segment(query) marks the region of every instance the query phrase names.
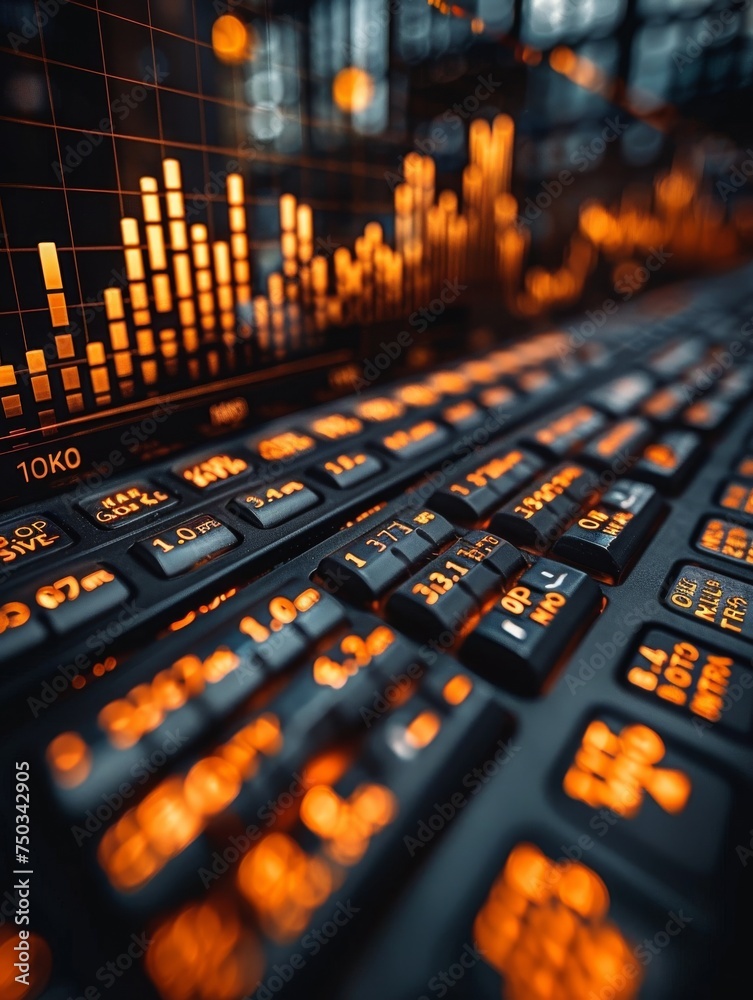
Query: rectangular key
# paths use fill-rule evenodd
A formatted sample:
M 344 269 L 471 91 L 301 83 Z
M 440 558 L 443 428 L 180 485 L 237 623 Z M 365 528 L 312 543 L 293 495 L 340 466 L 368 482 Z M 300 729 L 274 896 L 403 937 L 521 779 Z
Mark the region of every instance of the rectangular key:
M 676 576 L 665 598 L 665 602 L 670 609 L 697 622 L 705 624 L 723 634 L 753 641 L 753 586 L 704 568 L 686 564 Z
M 521 442 L 524 446 L 536 449 L 553 459 L 563 459 L 577 452 L 587 440 L 603 429 L 608 419 L 601 413 L 587 405 L 581 405 L 554 419 L 538 429 L 524 435 Z
M 538 552 L 543 552 L 562 534 L 585 506 L 594 503 L 598 496 L 598 478 L 596 474 L 577 464 L 563 465 L 516 496 L 490 519 L 490 527 L 492 531 L 518 544 Z
M 179 525 L 162 531 L 157 535 L 137 543 L 134 548 L 151 569 L 163 577 L 171 578 L 195 568 L 209 560 L 222 554 L 239 544 L 240 538 L 232 530 L 209 514 L 199 514 Z
M 639 417 L 631 417 L 611 425 L 608 429 L 586 444 L 579 454 L 579 460 L 592 464 L 601 470 L 612 469 L 617 472 L 626 472 L 637 460 L 652 437 L 652 428 L 648 421 Z
M 79 502 L 79 506 L 87 516 L 97 527 L 107 530 L 111 530 L 139 522 L 157 511 L 164 511 L 177 503 L 177 498 L 162 487 L 156 488 L 141 480 L 136 480 L 116 489 Z
M 753 516 L 753 484 L 731 480 L 726 483 L 719 496 L 719 502 L 722 507 L 739 513 Z
M 36 587 L 35 600 L 45 619 L 55 633 L 62 635 L 109 612 L 128 599 L 129 588 L 112 570 L 94 564 L 74 568 L 68 572 L 58 571 L 52 581 Z
M 236 495 L 232 502 L 235 510 L 257 527 L 266 529 L 276 526 L 290 520 L 319 503 L 319 496 L 298 480 L 278 481 L 270 486 L 259 485 Z
M 587 401 L 615 417 L 622 417 L 628 415 L 644 400 L 650 395 L 654 388 L 654 380 L 644 372 L 634 372 L 613 380 L 591 393 Z
M 595 573 L 609 582 L 617 582 L 644 546 L 662 509 L 662 501 L 655 489 L 647 484 L 622 479 L 617 481 L 602 497 L 600 501 L 583 515 L 554 545 L 553 551 L 557 556 Z
M 528 696 L 538 694 L 567 647 L 599 610 L 602 597 L 598 585 L 584 573 L 546 559 L 540 559 L 501 598 L 468 636 L 461 649 L 461 658 L 492 682 L 510 692 Z
M 465 400 L 445 407 L 442 411 L 442 420 L 456 431 L 466 433 L 475 429 L 483 424 L 485 417 L 484 413 L 472 400 Z
M 249 442 L 248 446 L 251 451 L 265 461 L 272 462 L 292 460 L 302 455 L 310 453 L 316 449 L 317 443 L 312 436 L 296 430 L 290 430 L 263 437 L 258 437 Z
M 27 565 L 46 553 L 59 550 L 73 543 L 73 538 L 46 516 L 38 514 L 3 522 L 0 526 L 0 569 L 4 571 Z
M 629 690 L 684 715 L 699 734 L 710 728 L 727 732 L 749 739 L 753 733 L 753 673 L 727 654 L 679 635 L 652 628 L 626 662 L 624 677 Z
M 448 430 L 432 420 L 425 420 L 406 428 L 399 429 L 386 436 L 381 440 L 380 445 L 388 454 L 404 461 L 416 459 L 431 451 L 446 441 L 449 436 Z
M 173 472 L 182 482 L 190 484 L 193 488 L 199 491 L 209 490 L 221 486 L 229 480 L 252 471 L 247 458 L 239 453 L 220 453 L 179 465 L 174 468 Z
M 543 468 L 543 461 L 532 453 L 518 448 L 491 459 L 473 471 L 457 478 L 455 482 L 438 490 L 430 500 L 431 507 L 451 519 L 463 521 L 474 521 L 483 519 L 510 497 L 527 481 Z
M 47 638 L 48 633 L 41 620 L 41 616 L 32 603 L 15 600 L 10 600 L 0 605 L 0 662 L 4 663 L 34 648 Z
M 308 424 L 308 430 L 325 440 L 332 441 L 345 439 L 361 433 L 363 429 L 363 422 L 351 413 L 335 412 L 317 417 Z
M 641 412 L 652 420 L 663 423 L 674 420 L 687 405 L 690 397 L 689 387 L 680 382 L 661 387 L 648 398 L 642 405 Z
M 700 440 L 696 434 L 688 431 L 672 431 L 663 435 L 656 441 L 647 446 L 643 454 L 631 471 L 632 476 L 652 484 L 666 491 L 674 491 L 684 484 L 692 471 L 700 452 Z
M 703 523 L 698 533 L 695 544 L 698 549 L 711 553 L 728 560 L 741 566 L 753 566 L 753 530 L 720 518 L 707 518 Z
M 694 403 L 683 412 L 681 418 L 682 424 L 690 429 L 700 431 L 710 431 L 718 429 L 723 423 L 729 419 L 733 411 L 733 402 L 718 398 L 708 398 Z
M 339 455 L 315 467 L 310 471 L 322 482 L 339 490 L 350 489 L 376 476 L 383 468 L 382 462 L 375 456 L 366 452 L 359 451 Z
M 319 567 L 319 573 L 332 589 L 361 602 L 370 602 L 378 599 L 442 546 L 457 537 L 452 525 L 441 516 L 430 511 L 421 511 L 416 514 L 400 514 L 375 526 L 368 532 L 323 559 Z
M 528 565 L 522 553 L 509 543 L 490 533 L 477 530 L 466 533 L 461 539 L 430 563 L 392 594 L 387 605 L 388 614 L 407 630 L 424 634 L 437 633 L 449 626 L 458 628 L 469 616 L 478 611 L 487 597 L 508 585 L 516 573 Z

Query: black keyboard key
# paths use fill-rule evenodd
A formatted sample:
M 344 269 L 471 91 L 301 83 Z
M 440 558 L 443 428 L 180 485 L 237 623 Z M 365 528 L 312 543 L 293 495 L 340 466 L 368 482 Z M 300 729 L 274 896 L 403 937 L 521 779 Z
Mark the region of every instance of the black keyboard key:
M 599 610 L 602 598 L 599 586 L 584 573 L 541 558 L 502 597 L 484 616 L 465 641 L 461 650 L 461 657 L 477 671 L 502 688 L 521 695 L 535 695 L 540 691 L 570 643 Z
M 566 463 L 520 493 L 491 518 L 490 529 L 515 543 L 542 553 L 565 531 L 584 506 L 594 503 L 598 495 L 598 476 L 580 465 Z
M 453 627 L 458 630 L 470 615 L 478 611 L 487 597 L 508 585 L 516 573 L 526 567 L 526 561 L 522 554 L 510 544 L 489 533 L 477 530 L 468 533 L 394 592 L 387 603 L 387 613 L 408 631 L 426 633 Z
M 619 479 L 601 498 L 597 504 L 589 510 L 555 543 L 553 551 L 557 556 L 595 573 L 609 582 L 617 582 L 644 546 L 662 509 L 662 502 L 655 489 L 647 484 Z
M 719 496 L 719 504 L 726 509 L 742 514 L 753 516 L 753 484 L 731 480 L 725 484 Z
M 317 447 L 317 443 L 311 435 L 295 430 L 290 430 L 262 437 L 257 437 L 248 444 L 249 449 L 265 461 L 270 462 L 287 461 L 295 459 L 303 455 L 310 455 Z
M 695 544 L 699 550 L 711 553 L 741 566 L 753 566 L 753 530 L 720 518 L 706 518 L 698 532 Z
M 108 530 L 131 525 L 142 520 L 157 511 L 161 512 L 177 504 L 177 498 L 162 487 L 154 487 L 138 479 L 113 491 L 105 493 L 79 502 L 79 506 L 87 516 L 97 527 Z
M 648 446 L 639 460 L 631 471 L 631 475 L 656 486 L 663 490 L 674 491 L 684 484 L 692 471 L 700 452 L 700 441 L 697 435 L 688 431 L 670 431 Z
M 580 405 L 531 432 L 524 435 L 521 442 L 524 446 L 536 449 L 553 459 L 563 459 L 579 451 L 583 444 L 604 428 L 607 422 L 606 416 L 587 405 Z
M 592 720 L 582 733 L 563 779 L 564 806 L 572 820 L 584 824 L 602 810 L 608 810 L 620 818 L 608 834 L 621 856 L 633 856 L 643 867 L 647 866 L 662 878 L 686 886 L 688 870 L 698 879 L 697 889 L 713 880 L 714 892 L 725 863 L 725 847 L 731 807 L 731 788 L 723 779 L 688 756 L 676 751 L 653 729 L 634 720 L 607 715 Z
M 207 561 L 220 555 L 239 544 L 240 539 L 234 532 L 211 515 L 199 514 L 179 525 L 165 530 L 155 536 L 137 543 L 134 548 L 149 567 L 163 577 L 170 578 L 196 568 Z
M 623 417 L 633 412 L 639 404 L 648 398 L 654 388 L 654 380 L 648 375 L 642 372 L 636 372 L 625 375 L 613 380 L 591 393 L 588 398 L 588 402 L 615 417 Z
M 319 503 L 319 496 L 298 480 L 279 481 L 271 486 L 259 485 L 237 495 L 233 500 L 233 508 L 255 526 L 261 528 L 271 528 L 290 520 Z
M 190 485 L 198 491 L 203 491 L 222 486 L 228 481 L 251 472 L 251 468 L 245 456 L 235 453 L 219 453 L 174 467 L 174 473 L 181 481 Z
M 711 728 L 749 739 L 753 732 L 753 673 L 726 653 L 664 630 L 652 629 L 633 652 L 625 664 L 624 677 L 629 690 L 683 715 L 691 721 L 696 732 L 700 734 Z
M 703 337 L 697 336 L 672 342 L 658 351 L 650 359 L 648 363 L 650 370 L 660 377 L 669 379 L 678 377 L 690 366 L 700 360 L 706 352 L 706 343 Z
M 421 511 L 415 515 L 408 513 L 377 524 L 368 532 L 323 559 L 319 567 L 319 574 L 333 591 L 363 602 L 370 602 L 378 599 L 442 546 L 456 537 L 453 527 L 442 517 L 430 511 Z
M 308 429 L 322 439 L 329 441 L 341 440 L 360 434 L 363 430 L 363 422 L 351 413 L 334 412 L 314 418 L 308 425 Z
M 380 446 L 390 455 L 404 461 L 413 460 L 420 457 L 445 443 L 449 436 L 448 430 L 444 427 L 431 420 L 424 420 L 416 424 L 396 430 L 381 439 Z
M 50 519 L 43 515 L 30 515 L 26 517 L 3 522 L 0 526 L 0 572 L 16 569 L 29 564 L 40 556 L 53 551 L 57 551 L 72 544 L 73 540 L 67 533 Z
M 676 576 L 665 598 L 665 602 L 670 609 L 695 621 L 708 625 L 720 633 L 747 640 L 753 640 L 753 586 L 698 566 L 685 565 Z
M 321 481 L 335 488 L 343 490 L 352 488 L 376 476 L 383 468 L 382 462 L 373 455 L 365 452 L 353 452 L 339 455 L 313 468 L 312 473 Z
M 587 444 L 579 454 L 579 460 L 592 464 L 601 470 L 611 469 L 619 473 L 627 472 L 637 460 L 652 437 L 652 428 L 648 421 L 640 417 L 631 417 L 614 424 Z
M 53 582 L 37 587 L 35 595 L 35 600 L 47 622 L 55 633 L 62 635 L 109 612 L 129 598 L 129 588 L 112 570 L 96 565 L 89 565 L 76 568 L 68 573 L 60 573 Z
M 514 449 L 487 462 L 436 492 L 429 501 L 432 507 L 449 518 L 461 521 L 476 521 L 486 517 L 543 467 L 543 461 L 533 454 L 522 449 Z
M 37 611 L 28 603 L 15 600 L 10 600 L 0 605 L 0 664 L 34 648 L 46 639 L 48 634 Z
M 484 411 L 471 400 L 464 400 L 445 407 L 441 412 L 442 420 L 456 431 L 464 433 L 474 430 L 483 424 L 485 419 Z
M 696 401 L 683 412 L 681 419 L 683 425 L 693 430 L 702 431 L 710 431 L 718 429 L 723 423 L 729 419 L 733 411 L 733 402 L 717 398 Z
M 673 421 L 688 404 L 690 397 L 690 390 L 684 383 L 674 383 L 660 388 L 643 403 L 641 411 L 645 416 L 656 422 L 663 423 Z

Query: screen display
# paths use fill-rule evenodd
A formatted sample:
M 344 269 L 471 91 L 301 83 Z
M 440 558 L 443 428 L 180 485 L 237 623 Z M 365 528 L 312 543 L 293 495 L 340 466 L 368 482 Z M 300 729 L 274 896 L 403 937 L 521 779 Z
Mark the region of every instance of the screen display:
M 627 281 L 664 236 L 649 208 L 656 164 L 665 165 L 663 209 L 683 207 L 700 197 L 700 173 L 673 160 L 676 148 L 657 78 L 653 101 L 614 103 L 623 55 L 610 35 L 625 14 L 621 3 L 579 4 L 581 18 L 570 18 L 572 3 L 520 5 L 507 0 L 451 7 L 422 0 L 323 0 L 301 4 L 197 0 L 50 0 L 3 4 L 0 193 L 0 462 L 6 504 L 46 492 L 80 475 L 125 434 L 134 461 L 156 453 L 139 442 L 139 424 L 162 417 L 161 451 L 229 427 L 252 423 L 353 388 L 380 343 L 406 329 L 412 345 L 389 375 L 474 346 L 479 324 L 499 335 L 583 303 L 598 277 Z M 707 249 L 721 259 L 740 253 L 740 239 L 709 213 Z M 665 276 L 676 271 L 679 255 L 656 250 Z M 653 66 L 645 60 L 639 71 L 650 81 Z M 629 169 L 633 192 L 622 189 Z

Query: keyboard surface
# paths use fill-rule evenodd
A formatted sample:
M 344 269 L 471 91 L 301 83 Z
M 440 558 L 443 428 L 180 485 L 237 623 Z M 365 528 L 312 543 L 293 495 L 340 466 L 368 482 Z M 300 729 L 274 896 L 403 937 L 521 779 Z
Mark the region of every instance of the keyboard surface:
M 5 902 L 30 880 L 36 968 L 48 998 L 145 997 L 192 1000 L 286 997 L 559 1000 L 739 996 L 750 919 L 753 749 L 753 433 L 750 268 L 626 308 L 601 330 L 582 321 L 398 383 L 379 383 L 338 402 L 125 475 L 113 463 L 46 504 L 0 515 L 0 650 L 5 757 L 3 777 L 23 816 L 3 815 L 3 836 L 19 844 Z

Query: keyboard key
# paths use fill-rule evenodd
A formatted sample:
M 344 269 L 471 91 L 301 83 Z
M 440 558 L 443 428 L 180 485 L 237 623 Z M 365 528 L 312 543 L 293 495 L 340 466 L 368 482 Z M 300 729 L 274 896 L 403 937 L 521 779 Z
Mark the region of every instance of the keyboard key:
M 295 430 L 282 432 L 268 437 L 259 437 L 248 443 L 251 451 L 265 461 L 271 462 L 291 460 L 300 456 L 309 454 L 317 447 L 314 438 L 307 434 Z
M 613 380 L 591 393 L 588 398 L 588 402 L 615 417 L 623 417 L 631 413 L 640 403 L 648 398 L 654 388 L 654 380 L 648 375 L 642 372 L 636 372 L 625 375 Z
M 41 617 L 30 604 L 21 601 L 12 600 L 0 605 L 0 662 L 4 662 L 30 650 L 45 640 L 48 633 L 41 621 Z
M 668 422 L 673 421 L 687 404 L 690 397 L 689 387 L 682 383 L 674 383 L 669 385 L 661 387 L 646 400 L 641 407 L 641 411 L 646 417 L 658 422 Z
M 610 582 L 617 582 L 642 549 L 651 534 L 662 507 L 661 499 L 654 488 L 646 484 L 619 479 L 601 498 L 598 504 L 586 512 L 555 544 L 553 550 L 555 555 L 595 573 Z
M 652 628 L 628 660 L 624 671 L 625 681 L 631 691 L 682 714 L 691 721 L 699 734 L 710 728 L 735 734 L 748 739 L 753 735 L 753 673 L 724 653 L 681 636 Z
M 187 464 L 176 466 L 173 471 L 181 481 L 189 484 L 196 490 L 203 491 L 215 488 L 236 477 L 250 472 L 251 468 L 246 458 L 237 453 L 219 453 L 199 460 L 193 460 Z
M 381 447 L 390 455 L 405 461 L 415 459 L 420 457 L 436 448 L 447 440 L 449 436 L 447 429 L 431 420 L 424 420 L 407 428 L 396 430 L 382 439 L 380 443 Z
M 373 455 L 365 452 L 343 453 L 310 470 L 319 480 L 335 488 L 343 490 L 352 488 L 372 478 L 380 472 L 383 467 L 382 462 Z
M 688 431 L 672 431 L 665 434 L 646 448 L 642 456 L 631 471 L 632 476 L 650 483 L 664 490 L 674 491 L 684 484 L 691 472 L 700 453 L 700 441 L 697 435 Z
M 451 525 L 441 516 L 430 511 L 422 511 L 416 514 L 399 515 L 392 519 L 379 523 L 368 532 L 323 559 L 319 567 L 319 574 L 336 592 L 343 588 L 344 596 L 353 596 L 354 600 L 369 602 L 377 600 L 444 544 L 455 539 L 456 535 Z
M 742 639 L 753 640 L 753 586 L 697 566 L 685 565 L 677 575 L 665 598 L 665 602 L 673 611 L 714 628 L 722 634 L 728 634 Z
M 603 429 L 607 422 L 605 415 L 586 405 L 581 405 L 548 423 L 536 430 L 524 435 L 521 442 L 524 446 L 536 449 L 553 459 L 562 459 L 579 451 L 583 444 L 598 432 Z
M 578 464 L 563 465 L 516 496 L 490 519 L 490 527 L 492 531 L 518 544 L 538 552 L 544 552 L 569 525 L 585 506 L 593 504 L 598 496 L 598 476 Z
M 506 997 L 534 1000 L 532 969 L 546 983 L 568 984 L 557 993 L 547 989 L 543 995 L 560 1000 L 593 1000 L 606 997 L 633 1000 L 646 973 L 636 962 L 633 943 L 622 932 L 610 912 L 610 894 L 603 880 L 585 863 L 564 857 L 550 858 L 532 842 L 518 842 L 512 849 L 501 872 L 497 875 L 472 927 L 477 956 L 503 976 Z M 615 982 L 625 984 L 625 988 L 613 986 Z M 583 961 L 584 951 L 589 961 Z
M 363 429 L 363 422 L 352 414 L 336 412 L 317 417 L 308 424 L 308 430 L 325 440 L 331 441 L 340 440 L 360 434 Z
M 79 506 L 94 524 L 103 529 L 110 530 L 138 522 L 158 511 L 163 511 L 177 504 L 177 498 L 161 487 L 156 488 L 140 480 L 124 486 L 113 492 L 104 493 L 98 496 L 79 502 Z
M 753 478 L 753 455 L 745 454 L 738 462 L 734 470 L 736 474 L 744 478 Z
M 442 488 L 433 495 L 430 501 L 432 507 L 449 518 L 464 521 L 476 521 L 484 518 L 497 508 L 523 484 L 543 468 L 543 461 L 533 454 L 522 449 L 514 449 L 487 462 L 450 485 Z
M 220 555 L 239 544 L 240 538 L 226 526 L 210 515 L 200 513 L 180 525 L 165 530 L 153 537 L 137 543 L 135 549 L 151 569 L 164 577 L 171 578 L 199 566 L 207 561 Z
M 691 365 L 699 361 L 706 352 L 706 343 L 702 337 L 698 336 L 673 342 L 662 348 L 650 358 L 648 365 L 652 372 L 662 378 L 675 378 L 681 375 Z
M 679 867 L 682 871 L 674 877 L 685 885 L 688 870 L 702 880 L 721 874 L 732 799 L 731 788 L 714 773 L 670 748 L 656 731 L 637 722 L 606 716 L 592 720 L 583 732 L 580 744 L 563 779 L 563 791 L 573 806 L 567 812 L 587 823 L 598 810 L 609 810 L 621 820 L 610 829 L 609 840 L 622 858 L 631 852 L 641 867 L 649 865 L 663 878 L 671 879 Z M 715 881 L 713 891 L 719 891 Z
M 109 612 L 128 599 L 130 593 L 126 584 L 112 571 L 96 564 L 76 568 L 68 573 L 61 573 L 53 582 L 37 587 L 35 595 L 35 600 L 45 619 L 55 633 L 62 635 Z
M 387 612 L 407 630 L 425 633 L 435 632 L 455 623 L 459 624 L 478 611 L 487 597 L 509 584 L 514 575 L 528 565 L 521 552 L 508 543 L 489 533 L 477 530 L 467 534 L 393 593 L 387 604 Z
M 753 530 L 723 519 L 715 518 L 707 518 L 699 530 L 695 545 L 702 551 L 706 551 L 740 565 L 753 565 Z
M 53 551 L 57 551 L 72 544 L 73 540 L 67 533 L 50 519 L 43 515 L 30 515 L 29 517 L 3 522 L 0 526 L 0 567 L 6 571 L 27 565 L 41 556 Z
M 704 431 L 710 431 L 718 429 L 725 421 L 729 419 L 733 411 L 733 405 L 731 401 L 715 398 L 696 401 L 682 413 L 681 420 L 683 425 L 693 430 Z
M 467 637 L 461 649 L 461 657 L 489 680 L 508 691 L 529 696 L 539 693 L 568 646 L 600 608 L 602 598 L 599 586 L 584 573 L 545 559 L 540 559 L 501 598 Z
M 726 483 L 720 495 L 719 500 L 720 505 L 725 508 L 742 514 L 753 515 L 753 485 L 733 480 Z
M 446 407 L 442 411 L 442 420 L 456 431 L 466 433 L 475 429 L 483 424 L 485 417 L 484 413 L 472 400 L 464 400 Z
M 631 417 L 614 424 L 587 444 L 579 454 L 579 459 L 593 464 L 600 469 L 612 469 L 619 472 L 626 472 L 638 459 L 652 435 L 651 425 L 645 419 L 638 417 Z
M 259 485 L 237 495 L 232 502 L 235 510 L 258 528 L 271 528 L 290 520 L 319 503 L 319 497 L 309 488 L 297 480 L 279 482 L 270 486 Z

